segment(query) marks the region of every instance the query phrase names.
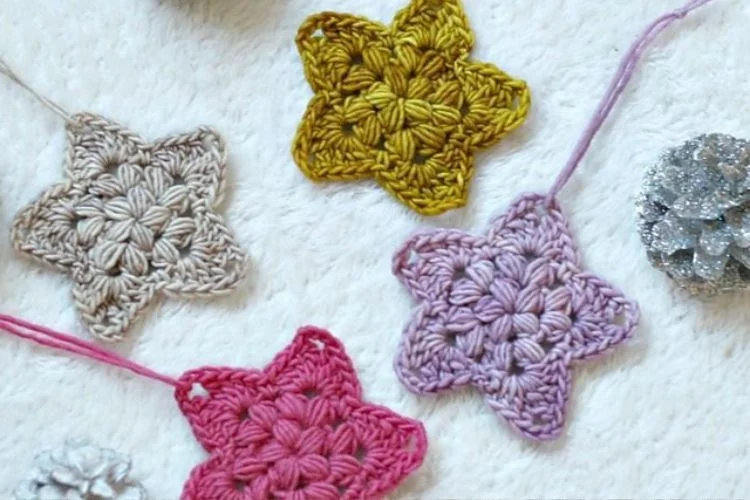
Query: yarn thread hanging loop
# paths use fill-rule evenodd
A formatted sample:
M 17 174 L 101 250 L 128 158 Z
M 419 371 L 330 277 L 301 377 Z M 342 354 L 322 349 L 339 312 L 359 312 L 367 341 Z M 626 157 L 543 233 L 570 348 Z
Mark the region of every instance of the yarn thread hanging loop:
M 56 103 L 38 92 L 15 72 L 11 68 L 0 56 L 0 73 L 4 74 L 11 80 L 26 90 L 40 102 L 49 109 L 62 118 L 67 122 L 71 121 L 71 115 L 66 110 Z
M 546 200 L 548 207 L 565 185 L 579 166 L 594 139 L 632 78 L 636 66 L 649 44 L 673 22 L 684 18 L 692 11 L 714 0 L 692 0 L 684 6 L 661 16 L 651 23 L 631 46 L 622 61 L 607 91 L 565 166 L 558 176 L 547 196 Z
M 88 342 L 81 340 L 69 335 L 7 315 L 0 314 L 0 329 L 10 334 L 33 342 L 38 344 L 67 352 L 127 370 L 137 375 L 176 387 L 181 387 L 180 383 L 174 378 L 161 374 Z

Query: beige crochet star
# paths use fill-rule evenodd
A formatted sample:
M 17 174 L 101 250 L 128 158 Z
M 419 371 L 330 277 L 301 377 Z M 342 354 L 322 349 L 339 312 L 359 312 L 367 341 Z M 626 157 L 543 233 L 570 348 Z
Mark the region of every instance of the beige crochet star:
M 226 154 L 223 139 L 213 130 L 201 128 L 192 133 L 170 137 L 150 144 L 126 129 L 101 117 L 89 114 L 77 114 L 67 124 L 69 150 L 66 160 L 67 181 L 53 186 L 34 203 L 20 212 L 14 221 L 11 237 L 14 248 L 71 276 L 74 280 L 73 297 L 81 316 L 93 335 L 108 342 L 122 339 L 132 322 L 160 291 L 169 295 L 190 296 L 214 295 L 234 289 L 244 274 L 246 258 L 221 216 L 213 208 L 222 200 L 226 177 Z

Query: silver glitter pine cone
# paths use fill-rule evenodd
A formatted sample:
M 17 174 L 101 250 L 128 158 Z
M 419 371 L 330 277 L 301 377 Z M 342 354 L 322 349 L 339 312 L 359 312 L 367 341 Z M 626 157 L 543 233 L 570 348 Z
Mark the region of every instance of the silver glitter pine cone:
M 27 479 L 20 484 L 14 492 L 14 499 L 19 500 L 146 500 L 146 492 L 139 483 L 129 478 L 131 463 L 128 457 L 112 450 L 101 448 L 84 439 L 68 439 L 63 446 L 51 451 L 45 451 L 36 457 L 34 467 Z
M 639 202 L 641 239 L 646 247 L 649 260 L 656 268 L 665 272 L 681 286 L 696 294 L 710 294 L 742 289 L 750 287 L 750 142 L 726 135 L 711 134 L 700 136 L 666 152 L 658 163 L 647 172 Z

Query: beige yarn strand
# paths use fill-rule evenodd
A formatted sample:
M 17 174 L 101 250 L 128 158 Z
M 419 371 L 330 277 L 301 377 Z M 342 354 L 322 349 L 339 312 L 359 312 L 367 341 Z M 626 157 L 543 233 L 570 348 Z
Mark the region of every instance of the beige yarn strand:
M 27 91 L 32 95 L 40 102 L 67 122 L 71 120 L 71 115 L 65 111 L 62 107 L 39 93 L 10 68 L 10 67 L 0 56 L 0 72 L 6 75 L 11 80 L 16 83 Z

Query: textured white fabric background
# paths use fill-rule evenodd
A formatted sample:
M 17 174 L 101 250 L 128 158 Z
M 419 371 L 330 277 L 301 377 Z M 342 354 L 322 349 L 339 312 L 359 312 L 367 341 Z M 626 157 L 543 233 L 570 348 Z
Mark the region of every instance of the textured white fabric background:
M 315 186 L 304 179 L 289 156 L 290 141 L 310 95 L 292 40 L 304 16 L 324 9 L 354 12 L 387 22 L 405 0 L 55 0 L 1 0 L 0 53 L 38 89 L 72 111 L 87 110 L 104 114 L 153 139 L 209 123 L 225 135 L 230 150 L 231 190 L 223 206 L 229 222 L 252 257 L 251 279 L 235 295 L 210 302 L 164 301 L 141 321 L 119 351 L 150 367 L 172 375 L 206 364 L 260 367 L 289 342 L 298 326 L 311 323 L 329 329 L 344 341 L 358 369 L 367 398 L 424 421 L 432 439 L 427 461 L 393 497 L 404 498 L 738 497 L 749 494 L 750 348 L 748 296 L 735 296 L 703 301 L 687 298 L 647 264 L 635 230 L 633 199 L 645 169 L 661 150 L 699 133 L 717 131 L 750 137 L 750 30 L 750 5 L 742 0 L 718 0 L 660 36 L 576 177 L 561 196 L 587 265 L 640 301 L 644 318 L 635 340 L 603 361 L 578 368 L 566 436 L 552 445 L 532 445 L 515 436 L 485 408 L 480 396 L 470 391 L 422 400 L 405 393 L 391 369 L 391 360 L 413 304 L 390 272 L 390 255 L 414 229 L 443 225 L 478 231 L 520 191 L 545 189 L 565 160 L 627 46 L 646 23 L 681 0 L 598 1 L 594 0 L 465 0 L 478 41 L 474 55 L 529 81 L 534 94 L 533 112 L 523 129 L 479 158 L 469 206 L 434 220 L 417 217 L 372 183 Z M 55 445 L 70 435 L 85 435 L 134 455 L 135 471 L 155 499 L 176 499 L 190 470 L 205 457 L 165 386 L 0 336 L 0 498 L 6 498 L 39 449 Z M 6 235 L 14 213 L 62 176 L 63 123 L 16 86 L 0 78 L 0 233 Z M 15 258 L 4 235 L 0 240 L 0 309 L 82 336 L 65 277 Z

